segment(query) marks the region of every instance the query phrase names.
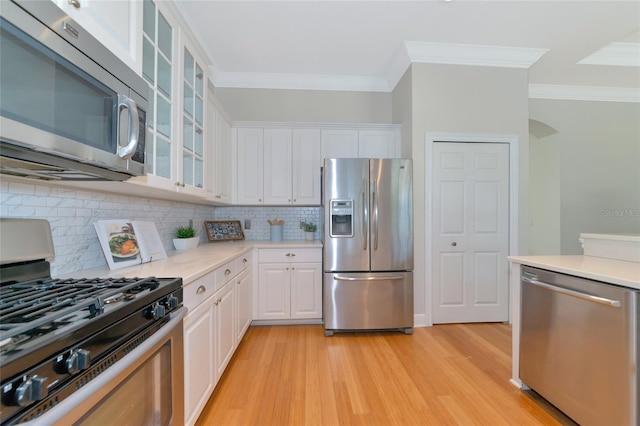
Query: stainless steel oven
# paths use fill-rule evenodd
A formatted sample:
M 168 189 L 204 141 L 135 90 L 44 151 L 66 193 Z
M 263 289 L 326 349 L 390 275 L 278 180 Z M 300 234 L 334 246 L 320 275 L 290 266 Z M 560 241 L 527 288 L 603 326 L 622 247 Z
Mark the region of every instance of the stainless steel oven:
M 0 390 L 0 424 L 9 425 L 28 422 L 35 425 L 112 424 L 177 426 L 184 424 L 184 356 L 182 320 L 187 310 L 183 305 L 182 279 L 178 278 L 50 278 L 48 258 L 54 257 L 50 226 L 46 220 L 26 219 L 0 219 Z
M 148 86 L 144 79 L 133 71 L 50 1 L 36 1 L 8 0 L 2 2 L 0 21 L 0 49 L 2 53 L 0 64 L 0 160 L 1 173 L 48 180 L 122 180 L 145 173 L 145 145 Z

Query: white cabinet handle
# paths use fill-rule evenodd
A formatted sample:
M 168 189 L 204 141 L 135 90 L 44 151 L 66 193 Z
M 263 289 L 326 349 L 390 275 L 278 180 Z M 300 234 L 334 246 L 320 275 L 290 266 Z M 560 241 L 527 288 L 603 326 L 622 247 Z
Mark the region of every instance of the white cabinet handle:
M 204 286 L 200 285 L 197 289 L 196 294 L 200 294 L 206 292 L 206 288 Z

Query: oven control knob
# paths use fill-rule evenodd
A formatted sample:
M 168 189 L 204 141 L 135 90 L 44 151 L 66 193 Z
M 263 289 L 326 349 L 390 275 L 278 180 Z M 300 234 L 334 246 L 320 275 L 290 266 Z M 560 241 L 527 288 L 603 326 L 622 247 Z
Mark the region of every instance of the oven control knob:
M 48 395 L 48 389 L 46 385 L 48 378 L 44 377 L 40 377 L 36 375 L 25 380 L 16 388 L 15 395 L 15 403 L 19 406 L 24 406 L 43 399 Z
M 166 306 L 170 309 L 175 309 L 178 305 L 178 298 L 173 295 L 169 295 L 166 301 Z
M 88 368 L 90 364 L 90 352 L 86 350 L 82 349 L 76 349 L 71 352 L 70 356 L 66 359 L 65 364 L 66 372 L 70 374 L 75 374 Z
M 165 308 L 162 304 L 158 303 L 154 303 L 153 305 L 148 308 L 144 316 L 148 319 L 153 319 L 155 320 L 161 318 L 165 316 Z

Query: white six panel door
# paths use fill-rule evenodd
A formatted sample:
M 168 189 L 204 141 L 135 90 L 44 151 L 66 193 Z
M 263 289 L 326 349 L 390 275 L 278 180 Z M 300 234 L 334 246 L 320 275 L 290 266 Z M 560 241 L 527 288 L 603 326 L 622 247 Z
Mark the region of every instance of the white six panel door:
M 433 146 L 432 221 L 432 245 L 433 323 L 488 322 L 507 321 L 509 316 L 508 278 L 509 172 L 509 144 L 491 143 L 467 143 L 435 142 Z

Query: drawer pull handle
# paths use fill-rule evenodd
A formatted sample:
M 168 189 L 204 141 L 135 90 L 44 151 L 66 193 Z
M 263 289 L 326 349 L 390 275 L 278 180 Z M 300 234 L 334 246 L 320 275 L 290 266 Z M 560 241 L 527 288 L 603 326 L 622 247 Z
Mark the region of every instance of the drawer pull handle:
M 206 288 L 204 286 L 200 285 L 197 289 L 196 294 L 200 294 L 206 292 Z
M 231 270 L 230 269 L 226 269 L 224 274 L 227 275 L 231 274 Z
M 296 256 L 295 253 L 288 253 L 284 256 L 289 257 L 294 257 Z
M 249 261 L 245 258 L 243 258 L 243 263 L 247 263 Z

